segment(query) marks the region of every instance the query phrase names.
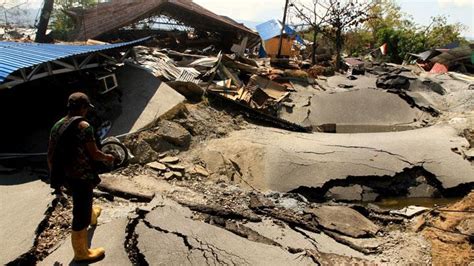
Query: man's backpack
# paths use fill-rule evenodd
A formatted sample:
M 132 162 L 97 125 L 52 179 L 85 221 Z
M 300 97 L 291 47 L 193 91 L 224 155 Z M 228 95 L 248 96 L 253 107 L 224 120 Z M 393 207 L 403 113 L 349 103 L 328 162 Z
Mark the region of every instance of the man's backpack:
M 80 116 L 72 117 L 72 118 L 61 126 L 58 130 L 58 134 L 55 142 L 49 145 L 54 145 L 48 150 L 52 153 L 50 156 L 51 160 L 50 179 L 50 184 L 53 189 L 58 189 L 65 184 L 66 174 L 64 168 L 64 162 L 68 155 L 68 149 L 66 149 L 67 142 L 68 138 L 70 139 L 71 135 L 74 131 L 74 129 L 77 129 L 80 122 L 86 120 Z

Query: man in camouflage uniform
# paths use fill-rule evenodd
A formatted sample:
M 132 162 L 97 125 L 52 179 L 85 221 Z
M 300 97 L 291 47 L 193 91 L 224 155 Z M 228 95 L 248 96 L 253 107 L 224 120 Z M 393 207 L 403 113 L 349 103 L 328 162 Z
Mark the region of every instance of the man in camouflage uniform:
M 100 207 L 92 207 L 93 195 L 93 189 L 100 181 L 98 175 L 94 169 L 94 161 L 98 161 L 108 163 L 113 163 L 114 159 L 112 155 L 102 153 L 97 147 L 94 135 L 94 129 L 85 119 L 86 114 L 92 106 L 88 97 L 83 93 L 78 92 L 70 95 L 68 99 L 68 114 L 54 125 L 51 131 L 50 140 L 48 150 L 48 163 L 51 175 L 51 185 L 57 195 L 61 195 L 61 187 L 64 186 L 71 192 L 73 200 L 72 244 L 74 251 L 74 261 L 94 261 L 103 258 L 105 252 L 104 248 L 89 249 L 87 228 L 90 224 L 93 225 L 97 224 L 97 218 L 100 213 Z

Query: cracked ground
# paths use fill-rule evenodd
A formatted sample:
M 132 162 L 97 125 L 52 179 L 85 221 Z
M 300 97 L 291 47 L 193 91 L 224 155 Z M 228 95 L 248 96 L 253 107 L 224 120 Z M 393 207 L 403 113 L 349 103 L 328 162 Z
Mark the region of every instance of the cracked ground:
M 107 255 L 98 265 L 279 265 L 390 264 L 443 264 L 443 254 L 457 251 L 456 263 L 463 264 L 473 260 L 472 235 L 472 190 L 474 167 L 465 154 L 469 147 L 469 140 L 459 132 L 472 126 L 471 119 L 472 108 L 463 113 L 447 110 L 431 126 L 396 132 L 377 132 L 358 134 L 296 133 L 254 124 L 239 113 L 202 104 L 187 104 L 187 110 L 161 125 L 173 128 L 146 132 L 134 136 L 124 141 L 139 158 L 130 166 L 102 176 L 103 184 L 96 193 L 95 204 L 104 207 L 98 226 L 89 229 L 92 247 L 104 246 Z M 21 239 L 2 251 L 2 263 L 52 265 L 70 264 L 73 257 L 68 226 L 70 219 L 65 209 L 53 204 L 47 184 L 35 179 L 17 179 L 25 173 L 5 174 L 17 180 L 10 185 L 6 180 L 1 187 L 3 196 L 19 192 L 23 200 L 1 207 L 13 214 L 2 222 L 2 238 L 12 242 L 22 232 Z M 465 196 L 462 207 L 452 203 L 440 208 L 431 206 L 414 214 L 397 213 L 373 205 L 387 197 L 446 197 L 454 195 Z M 321 108 L 315 105 L 330 95 L 303 97 L 303 108 Z M 445 214 L 442 210 L 450 210 L 452 205 L 460 216 Z M 406 113 L 419 115 L 423 110 L 414 109 Z M 412 119 L 399 119 L 395 122 L 406 122 Z M 21 227 L 12 225 L 22 220 Z M 22 208 L 32 213 L 17 211 Z

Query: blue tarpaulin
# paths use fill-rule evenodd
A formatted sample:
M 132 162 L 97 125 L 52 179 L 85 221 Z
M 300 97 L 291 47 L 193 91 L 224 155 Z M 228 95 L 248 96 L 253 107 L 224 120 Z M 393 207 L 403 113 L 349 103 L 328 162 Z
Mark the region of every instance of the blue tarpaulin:
M 281 33 L 282 25 L 283 24 L 278 21 L 274 19 L 271 20 L 266 22 L 258 25 L 256 27 L 257 31 L 262 39 L 266 41 L 280 35 Z M 289 26 L 285 24 L 284 34 L 290 35 L 291 36 L 295 36 L 296 40 L 301 44 L 303 45 L 305 44 L 302 38 L 298 35 L 296 31 Z

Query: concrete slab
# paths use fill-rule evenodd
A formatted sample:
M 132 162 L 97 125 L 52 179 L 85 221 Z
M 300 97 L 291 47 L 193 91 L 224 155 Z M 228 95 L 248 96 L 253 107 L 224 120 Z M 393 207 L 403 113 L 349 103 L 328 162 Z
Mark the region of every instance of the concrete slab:
M 182 108 L 185 97 L 180 94 L 160 80 L 151 74 L 143 70 L 129 66 L 125 66 L 120 69 L 116 73 L 119 85 L 123 92 L 121 103 L 122 107 L 122 114 L 114 121 L 111 129 L 109 135 L 113 136 L 136 131 L 154 124 L 157 120 L 173 113 Z
M 313 214 L 320 225 L 326 229 L 337 232 L 348 236 L 357 238 L 358 237 L 373 236 L 381 229 L 358 212 L 348 207 L 342 206 L 321 206 L 315 208 L 307 209 L 306 212 Z
M 232 132 L 229 137 L 210 141 L 206 147 L 196 152 L 205 162 L 211 172 L 218 173 L 225 163 L 223 159 L 230 160 L 238 165 L 244 179 L 257 189 L 287 192 L 302 187 L 320 187 L 330 180 L 339 179 L 345 179 L 349 176 L 356 177 L 364 177 L 377 176 L 389 177 L 408 169 L 418 166 L 435 175 L 444 188 L 452 188 L 462 184 L 474 183 L 474 168 L 469 161 L 464 159 L 461 155 L 454 153 L 451 149 L 457 147 L 468 146 L 466 139 L 458 136 L 456 130 L 449 127 L 433 127 L 415 130 L 399 132 L 355 134 L 325 134 L 321 133 L 305 134 L 294 133 L 275 129 L 256 127 L 258 128 Z
M 314 265 L 312 260 L 300 254 L 292 254 L 279 247 L 250 241 L 221 228 L 202 222 L 191 219 L 182 208 L 170 206 L 162 206 L 149 213 L 145 219 L 145 223 L 137 227 L 138 239 L 138 246 L 148 263 L 152 265 L 156 264 L 171 265 L 235 264 L 264 265 L 288 265 L 292 264 L 307 265 Z
M 132 265 L 125 250 L 124 245 L 126 237 L 125 229 L 128 222 L 128 218 L 120 218 L 122 219 L 117 219 L 111 222 L 97 227 L 95 230 L 89 228 L 89 235 L 92 240 L 92 247 L 104 247 L 106 251 L 106 254 L 104 259 L 98 262 L 94 263 L 94 265 Z M 42 261 L 37 264 L 40 265 L 67 265 L 65 264 L 74 265 L 89 265 L 87 264 L 79 264 L 71 262 L 74 256 L 71 244 L 70 235 L 61 245 L 59 248 Z
M 134 198 L 141 201 L 146 201 L 148 202 L 152 200 L 154 195 L 154 192 L 148 189 L 144 188 L 140 186 L 129 177 L 121 175 L 104 174 L 100 176 L 102 181 L 98 186 L 99 189 L 106 191 L 112 194 L 120 197 L 129 198 Z
M 35 231 L 40 223 L 45 217 L 45 213 L 53 199 L 49 186 L 28 173 L 19 173 L 17 174 L 0 176 L 0 213 L 2 213 L 0 220 L 0 264 L 4 265 L 29 251 L 33 246 L 34 241 L 36 237 Z
M 412 108 L 408 103 L 397 95 L 377 89 L 372 89 L 363 88 L 359 89 L 335 93 L 331 92 L 317 92 L 307 93 L 306 97 L 301 95 L 292 96 L 296 106 L 291 112 L 282 112 L 281 117 L 286 120 L 300 124 L 306 124 L 314 126 L 324 124 L 336 124 L 340 127 L 336 129 L 339 132 L 348 131 L 341 126 L 370 126 L 375 127 L 366 129 L 362 128 L 355 132 L 368 132 L 387 131 L 380 126 L 392 126 L 391 130 L 396 130 L 397 125 L 416 125 L 423 119 L 430 118 L 430 115 L 416 108 Z

